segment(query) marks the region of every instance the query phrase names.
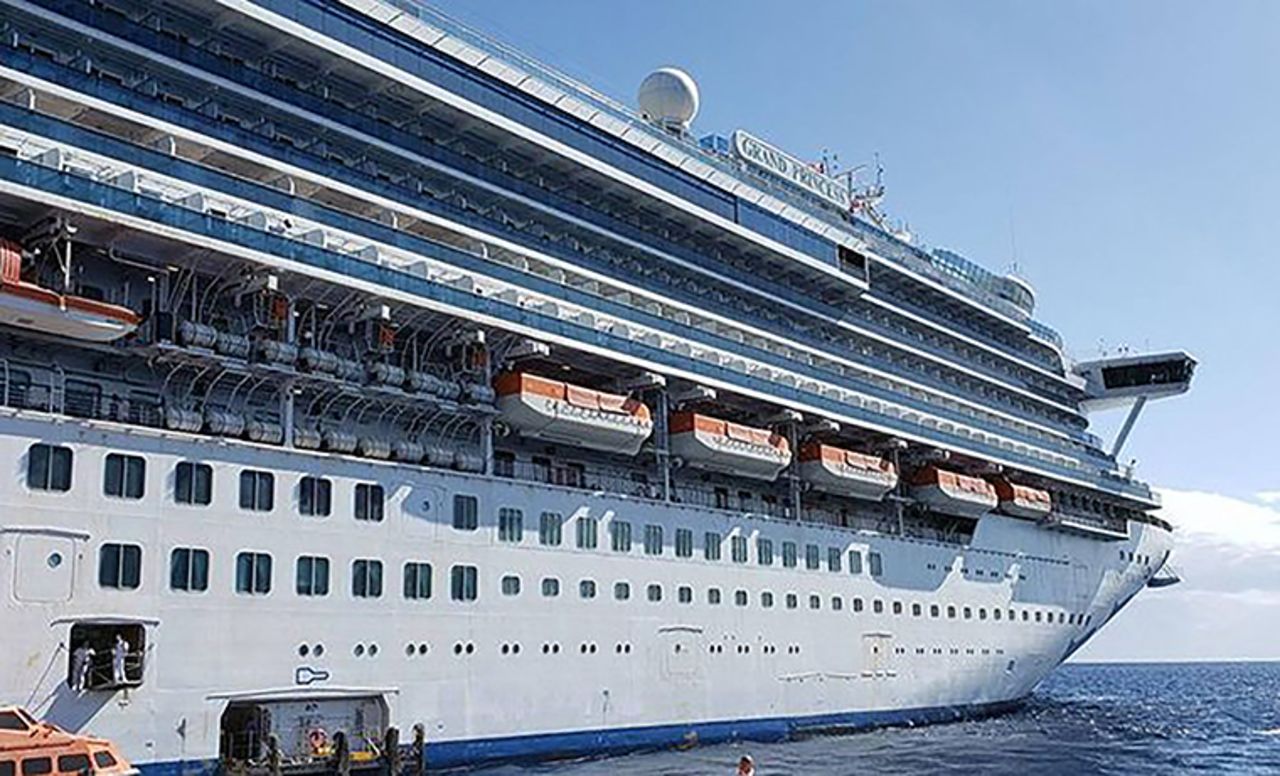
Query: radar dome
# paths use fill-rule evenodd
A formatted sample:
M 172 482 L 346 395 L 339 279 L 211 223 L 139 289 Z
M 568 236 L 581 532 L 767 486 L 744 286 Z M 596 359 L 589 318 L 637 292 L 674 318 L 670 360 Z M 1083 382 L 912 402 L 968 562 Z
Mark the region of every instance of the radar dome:
M 641 110 L 648 119 L 669 128 L 687 129 L 698 111 L 699 97 L 697 85 L 688 74 L 678 68 L 664 67 L 649 74 L 642 82 L 639 88 L 638 99 Z

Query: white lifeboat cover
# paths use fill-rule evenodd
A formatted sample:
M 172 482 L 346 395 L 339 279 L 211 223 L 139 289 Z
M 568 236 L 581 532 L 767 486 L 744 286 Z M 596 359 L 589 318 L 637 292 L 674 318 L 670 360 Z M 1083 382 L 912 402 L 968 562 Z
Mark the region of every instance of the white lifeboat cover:
M 802 479 L 820 491 L 879 501 L 898 484 L 898 472 L 893 463 L 881 457 L 857 452 L 825 444 L 811 443 L 802 447 L 800 453 L 800 468 Z
M 994 487 L 984 479 L 945 470 L 932 466 L 927 466 L 916 473 L 912 480 L 911 496 L 937 512 L 964 517 L 977 518 L 991 511 L 997 506 L 998 500 Z
M 505 422 L 522 434 L 591 449 L 635 455 L 652 432 L 653 423 L 648 407 L 641 402 L 622 395 L 611 394 L 521 372 L 508 372 L 498 377 L 494 385 L 497 396 L 497 406 Z
M 682 458 L 693 467 L 757 479 L 772 480 L 791 462 L 790 446 L 785 438 L 767 429 L 754 428 L 691 412 L 673 414 L 670 419 L 670 444 L 672 453 Z
M 1001 479 L 993 484 L 999 500 L 999 511 L 1012 516 L 1037 520 L 1050 514 L 1052 510 L 1052 499 L 1049 493 L 1044 490 L 1014 483 Z

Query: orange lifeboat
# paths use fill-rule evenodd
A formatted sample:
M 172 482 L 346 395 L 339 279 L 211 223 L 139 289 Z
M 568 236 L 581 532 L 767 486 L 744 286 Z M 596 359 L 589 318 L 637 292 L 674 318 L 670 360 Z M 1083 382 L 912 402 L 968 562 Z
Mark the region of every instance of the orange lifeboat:
M 1052 510 L 1052 499 L 1047 491 L 1013 483 L 1001 478 L 992 483 L 999 500 L 999 511 L 1015 517 L 1037 520 L 1047 516 Z
M 649 409 L 643 403 L 625 396 L 602 392 L 520 372 L 509 372 L 501 375 L 495 380 L 496 403 L 504 421 L 522 435 L 593 449 L 635 455 L 652 432 L 653 423 Z
M 769 430 L 746 426 L 691 412 L 680 412 L 670 417 L 670 451 L 693 467 L 757 479 L 772 480 L 791 462 L 790 446 L 785 438 Z
M 997 506 L 998 500 L 995 488 L 984 479 L 941 469 L 935 466 L 926 466 L 916 472 L 912 479 L 911 496 L 919 502 L 940 513 L 972 518 L 977 518 L 991 511 Z
M 98 342 L 110 342 L 136 331 L 141 317 L 127 308 L 73 295 L 60 294 L 49 289 L 21 280 L 21 249 L 15 242 L 0 240 L 0 324 L 41 331 L 70 338 Z
M 102 739 L 68 733 L 55 725 L 38 721 L 22 708 L 15 706 L 0 706 L 0 774 L 58 774 L 77 775 L 92 773 L 96 776 L 135 776 L 140 772 L 127 762 L 112 742 Z
M 801 448 L 799 455 L 801 478 L 817 490 L 871 500 L 880 500 L 898 484 L 898 471 L 892 462 L 880 457 L 819 443 L 808 443 Z

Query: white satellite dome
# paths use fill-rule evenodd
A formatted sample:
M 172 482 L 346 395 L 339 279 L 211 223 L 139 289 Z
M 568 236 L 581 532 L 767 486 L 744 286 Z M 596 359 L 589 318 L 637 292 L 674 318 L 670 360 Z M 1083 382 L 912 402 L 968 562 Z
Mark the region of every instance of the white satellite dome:
M 687 73 L 675 67 L 663 67 L 649 74 L 641 83 L 638 94 L 638 101 L 642 112 L 649 119 L 669 128 L 687 129 L 697 113 L 699 106 L 699 95 L 696 83 Z

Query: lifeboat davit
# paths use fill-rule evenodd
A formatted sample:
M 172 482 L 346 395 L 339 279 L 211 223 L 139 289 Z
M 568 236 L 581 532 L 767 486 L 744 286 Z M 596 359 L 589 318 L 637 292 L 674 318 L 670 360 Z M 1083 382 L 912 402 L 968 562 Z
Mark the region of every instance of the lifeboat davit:
M 670 451 L 693 467 L 757 479 L 772 480 L 791 462 L 790 446 L 785 438 L 767 429 L 754 428 L 691 412 L 674 413 L 670 419 Z
M 911 496 L 919 502 L 940 513 L 964 517 L 977 518 L 991 511 L 997 506 L 998 500 L 995 488 L 984 479 L 941 469 L 935 466 L 926 466 L 916 472 L 912 479 Z
M 1016 517 L 1038 520 L 1048 515 L 1052 510 L 1052 499 L 1047 491 L 1023 485 L 1015 484 L 1003 479 L 998 479 L 992 483 L 999 500 L 999 512 Z
M 653 423 L 649 409 L 641 402 L 628 397 L 589 389 L 554 380 L 519 372 L 508 372 L 498 377 L 494 385 L 497 396 L 497 406 L 505 422 L 523 435 L 564 443 L 591 449 L 635 455 L 652 432 Z
M 893 463 L 881 457 L 857 452 L 825 444 L 809 443 L 802 447 L 799 454 L 801 478 L 816 490 L 870 500 L 880 500 L 898 484 L 898 471 Z
M 110 342 L 136 331 L 141 317 L 127 308 L 73 295 L 62 294 L 21 280 L 21 249 L 16 243 L 0 240 L 0 324 L 36 330 L 75 339 L 98 342 Z

